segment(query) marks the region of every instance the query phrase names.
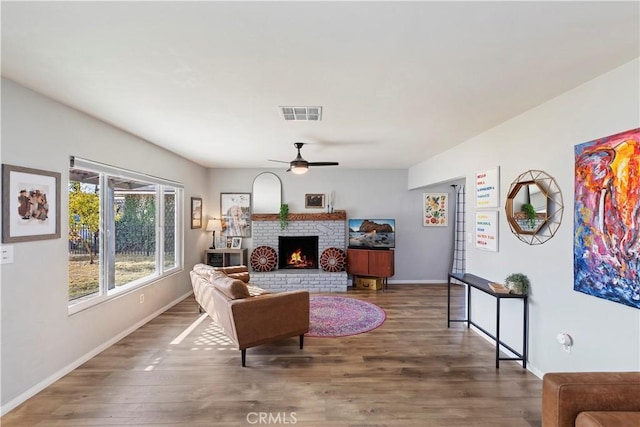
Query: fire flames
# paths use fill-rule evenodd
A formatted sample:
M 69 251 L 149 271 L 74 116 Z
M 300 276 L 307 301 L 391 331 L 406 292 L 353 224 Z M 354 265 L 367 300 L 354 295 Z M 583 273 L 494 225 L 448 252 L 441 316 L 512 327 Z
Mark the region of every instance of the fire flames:
M 302 252 L 302 251 L 299 247 L 291 254 L 288 260 L 287 264 L 294 267 L 299 268 L 303 268 L 313 266 L 313 260 L 308 260 L 306 256 Z

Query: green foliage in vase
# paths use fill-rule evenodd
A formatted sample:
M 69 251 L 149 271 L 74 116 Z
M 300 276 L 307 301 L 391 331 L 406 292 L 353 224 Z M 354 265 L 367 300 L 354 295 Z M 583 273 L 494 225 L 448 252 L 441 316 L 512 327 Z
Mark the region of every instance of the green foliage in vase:
M 289 210 L 288 208 L 288 204 L 281 204 L 279 215 L 280 225 L 282 230 L 284 230 L 288 225 L 288 214 Z

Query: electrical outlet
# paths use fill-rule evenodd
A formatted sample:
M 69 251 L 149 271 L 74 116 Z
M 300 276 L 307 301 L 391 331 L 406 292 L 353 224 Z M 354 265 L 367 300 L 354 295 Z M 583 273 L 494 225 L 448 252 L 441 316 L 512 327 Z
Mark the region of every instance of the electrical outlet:
M 140 294 L 140 304 L 144 303 L 144 294 Z

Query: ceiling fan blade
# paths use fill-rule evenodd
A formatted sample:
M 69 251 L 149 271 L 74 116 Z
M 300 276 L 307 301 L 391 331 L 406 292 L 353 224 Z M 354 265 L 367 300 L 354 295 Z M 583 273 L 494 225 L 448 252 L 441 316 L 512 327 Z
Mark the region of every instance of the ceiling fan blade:
M 311 166 L 336 166 L 340 164 L 337 162 L 308 162 L 308 165 Z
M 276 162 L 281 163 L 291 163 L 288 161 L 282 161 L 278 160 L 268 159 L 268 161 Z

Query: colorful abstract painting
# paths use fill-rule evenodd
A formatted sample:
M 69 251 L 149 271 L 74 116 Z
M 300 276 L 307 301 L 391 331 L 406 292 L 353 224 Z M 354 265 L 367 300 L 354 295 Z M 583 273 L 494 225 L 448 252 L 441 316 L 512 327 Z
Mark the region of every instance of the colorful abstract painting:
M 574 290 L 640 309 L 640 128 L 581 144 L 575 146 L 575 203 L 574 226 Z

